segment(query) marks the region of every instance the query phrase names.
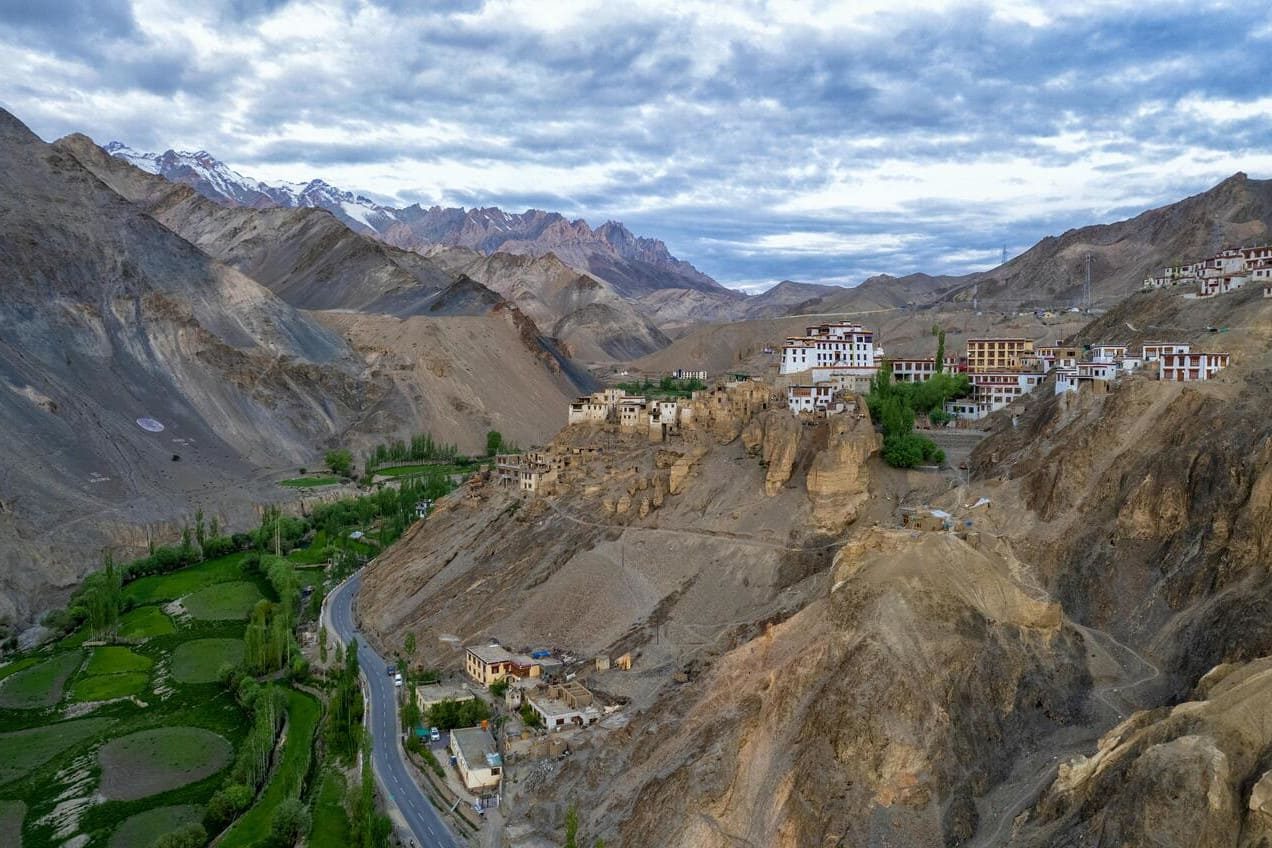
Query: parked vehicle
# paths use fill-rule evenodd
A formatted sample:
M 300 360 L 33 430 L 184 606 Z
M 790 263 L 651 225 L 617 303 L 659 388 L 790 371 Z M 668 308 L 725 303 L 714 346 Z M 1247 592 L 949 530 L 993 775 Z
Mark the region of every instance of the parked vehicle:
M 430 733 L 430 737 L 431 741 L 436 742 L 440 741 L 440 730 L 436 727 L 432 727 Z
M 401 674 L 397 673 L 395 676 L 395 686 L 400 687 L 403 685 L 403 679 Z

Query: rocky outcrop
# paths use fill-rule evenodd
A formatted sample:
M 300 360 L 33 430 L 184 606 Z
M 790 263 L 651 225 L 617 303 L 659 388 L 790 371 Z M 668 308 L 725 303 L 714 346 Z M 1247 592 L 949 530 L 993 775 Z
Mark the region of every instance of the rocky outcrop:
M 765 493 L 769 496 L 776 494 L 791 478 L 799 453 L 803 428 L 798 419 L 785 410 L 772 410 L 750 421 L 742 433 L 743 442 L 748 452 L 759 457 L 766 470 L 765 481 Z
M 860 507 L 868 498 L 869 475 L 866 465 L 868 458 L 882 447 L 882 439 L 874 428 L 863 401 L 858 407 L 862 413 L 849 413 L 830 417 L 827 422 L 827 446 L 815 456 L 807 475 L 806 485 L 812 508 L 811 519 L 818 529 L 834 534 L 841 532 L 856 518 Z
M 720 444 L 726 444 L 738 438 L 752 419 L 769 408 L 772 400 L 772 388 L 766 383 L 747 380 L 699 393 L 689 402 L 691 413 L 691 427 L 694 431 L 708 435 Z
M 1066 763 L 1013 844 L 1035 848 L 1058 844 L 1093 844 L 1145 848 L 1149 846 L 1198 846 L 1202 848 L 1255 848 L 1272 839 L 1272 780 L 1269 776 L 1267 754 L 1272 742 L 1272 659 L 1266 658 L 1238 666 L 1228 666 L 1206 683 L 1205 697 L 1134 716 L 1103 736 L 1094 754 Z

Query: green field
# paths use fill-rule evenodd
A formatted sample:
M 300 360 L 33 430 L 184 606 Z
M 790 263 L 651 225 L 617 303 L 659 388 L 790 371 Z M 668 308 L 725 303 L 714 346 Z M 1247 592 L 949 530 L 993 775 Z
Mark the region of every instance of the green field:
M 350 844 L 348 816 L 343 804 L 346 788 L 345 780 L 339 772 L 329 770 L 324 773 L 316 795 L 312 804 L 312 825 L 308 843 L 309 848 L 346 848 Z
M 121 638 L 130 639 L 145 639 L 156 636 L 168 635 L 175 632 L 175 627 L 171 619 L 163 612 L 159 606 L 152 605 L 135 608 L 121 617 L 118 633 Z
M 244 654 L 244 642 L 238 638 L 195 639 L 182 643 L 172 653 L 171 667 L 173 676 L 178 682 L 189 684 L 211 683 L 217 681 L 221 666 L 227 663 L 236 667 L 242 663 Z
M 60 701 L 66 682 L 78 667 L 82 659 L 82 652 L 74 649 L 12 674 L 0 681 L 0 707 L 10 709 L 33 709 L 51 706 Z
M 207 586 L 226 582 L 242 580 L 244 576 L 242 566 L 247 553 L 237 553 L 167 574 L 144 577 L 127 584 L 124 588 L 125 597 L 131 600 L 134 606 L 158 602 L 175 600 Z
M 266 788 L 254 805 L 228 829 L 218 842 L 219 848 L 252 848 L 267 839 L 274 810 L 285 799 L 299 796 L 313 755 L 313 739 L 322 711 L 318 702 L 312 697 L 294 690 L 288 690 L 286 741 L 280 761 Z
M 233 581 L 213 585 L 197 591 L 183 598 L 181 603 L 193 618 L 203 620 L 246 620 L 252 608 L 263 596 L 255 584 L 244 581 Z
M 94 648 L 83 673 L 89 675 L 110 675 L 128 672 L 148 672 L 153 665 L 153 661 L 132 651 L 125 647 L 107 646 Z
M 92 737 L 112 723 L 108 718 L 85 718 L 14 732 L 0 734 L 0 787 L 28 774 L 60 753 Z
M 454 464 L 420 464 L 378 469 L 372 473 L 377 476 L 400 477 L 408 477 L 433 473 L 447 475 L 468 473 L 474 470 L 479 466 L 462 466 Z
M 194 805 L 178 805 L 153 808 L 134 815 L 122 822 L 112 835 L 107 848 L 134 848 L 138 846 L 148 846 L 158 838 L 186 824 L 200 822 L 202 813 L 201 808 Z
M 291 488 L 311 488 L 341 484 L 342 479 L 338 477 L 329 475 L 324 476 L 310 476 L 294 478 L 282 481 L 278 485 Z
M 3 666 L 0 666 L 0 680 L 2 680 L 10 675 L 36 664 L 40 660 L 36 657 L 28 656 L 7 663 Z
M 121 673 L 109 675 L 83 677 L 72 685 L 70 692 L 71 699 L 78 702 L 92 702 L 112 700 L 141 694 L 147 687 L 150 677 L 148 673 Z
M 133 800 L 193 783 L 221 771 L 230 763 L 233 757 L 233 747 L 225 738 L 211 731 L 193 727 L 162 727 L 131 734 L 111 741 L 99 751 L 98 758 L 101 768 L 100 793 L 106 798 L 116 800 Z

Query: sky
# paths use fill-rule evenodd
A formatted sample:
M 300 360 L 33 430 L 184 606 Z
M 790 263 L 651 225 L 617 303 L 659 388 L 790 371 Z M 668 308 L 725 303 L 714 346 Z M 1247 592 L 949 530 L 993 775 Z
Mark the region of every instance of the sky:
M 1260 3 L 914 2 L 907 0 L 807 3 L 484 0 L 206 0 L 197 4 L 147 0 L 0 0 L 0 102 L 47 141 L 75 131 L 142 150 L 205 149 L 243 173 L 263 180 L 301 182 L 315 178 L 389 202 L 553 210 L 597 224 L 616 218 L 728 285 L 755 291 L 782 279 L 851 285 L 877 273 L 958 274 L 996 266 L 1004 246 L 1010 255 L 1072 227 L 1117 220 L 1204 190 L 1239 170 L 1259 179 L 1272 174 L 1272 19 Z

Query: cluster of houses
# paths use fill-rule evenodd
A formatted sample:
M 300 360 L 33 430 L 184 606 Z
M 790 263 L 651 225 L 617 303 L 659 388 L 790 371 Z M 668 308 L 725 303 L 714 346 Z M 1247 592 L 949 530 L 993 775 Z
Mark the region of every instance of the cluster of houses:
M 559 447 L 553 446 L 546 449 L 513 454 L 497 454 L 494 459 L 494 482 L 500 486 L 531 494 L 544 493 L 556 482 L 561 472 L 573 465 L 601 452 L 601 448 L 594 446 Z
M 1126 345 L 1106 344 L 1092 346 L 1089 351 L 1061 344 L 1037 346 L 1028 338 L 968 338 L 966 354 L 961 357 L 945 356 L 940 370 L 968 374 L 971 390 L 969 397 L 947 402 L 944 411 L 956 420 L 975 421 L 1003 408 L 1016 399 L 1037 389 L 1050 375 L 1054 377 L 1056 394 L 1073 391 L 1085 384 L 1105 383 L 1152 363 L 1162 381 L 1204 381 L 1229 364 L 1229 353 L 1194 353 L 1189 344 L 1174 342 L 1149 342 L 1133 353 Z M 794 413 L 835 413 L 847 409 L 843 396 L 867 392 L 871 381 L 880 368 L 889 368 L 895 382 L 925 381 L 939 371 L 935 358 L 884 358 L 872 332 L 850 322 L 809 327 L 805 335 L 788 339 L 783 351 L 780 369 L 782 375 L 809 374 L 811 381 L 787 386 L 787 407 Z
M 650 398 L 627 394 L 623 389 L 608 388 L 588 396 L 577 398 L 569 404 L 567 421 L 569 425 L 591 423 L 597 424 L 617 423 L 623 432 L 646 433 L 652 441 L 664 441 L 668 436 L 678 434 L 683 427 L 692 421 L 693 407 L 685 398 Z
M 1272 246 L 1265 245 L 1256 247 L 1228 248 L 1208 258 L 1189 264 L 1177 264 L 1162 269 L 1161 273 L 1145 279 L 1142 287 L 1147 290 L 1182 285 L 1196 285 L 1198 297 L 1209 297 L 1233 291 L 1250 282 L 1263 285 L 1263 297 L 1272 297 Z

